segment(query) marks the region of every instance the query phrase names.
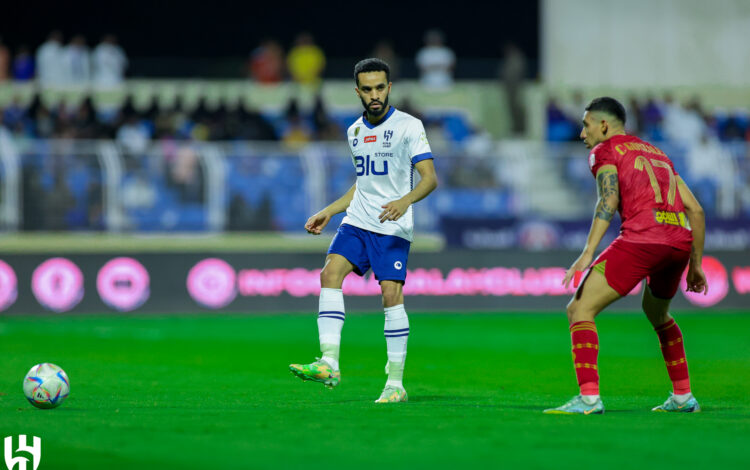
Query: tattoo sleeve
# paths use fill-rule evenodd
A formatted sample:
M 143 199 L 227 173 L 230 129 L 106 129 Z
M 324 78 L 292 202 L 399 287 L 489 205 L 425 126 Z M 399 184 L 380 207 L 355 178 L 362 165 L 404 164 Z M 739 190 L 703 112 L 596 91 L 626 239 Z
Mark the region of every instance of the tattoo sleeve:
M 612 219 L 617 210 L 617 206 L 612 207 L 608 201 L 610 197 L 615 196 L 619 201 L 619 192 L 618 175 L 616 171 L 602 171 L 597 176 L 598 199 L 596 208 L 595 217 L 608 221 Z

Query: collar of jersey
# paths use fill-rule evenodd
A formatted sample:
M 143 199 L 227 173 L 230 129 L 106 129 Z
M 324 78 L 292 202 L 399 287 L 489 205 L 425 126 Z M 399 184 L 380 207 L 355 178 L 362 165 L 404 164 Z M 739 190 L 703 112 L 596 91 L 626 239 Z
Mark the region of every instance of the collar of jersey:
M 394 106 L 390 106 L 389 110 L 383 118 L 383 119 L 378 122 L 378 123 L 374 125 L 369 122 L 366 117 L 367 115 L 366 111 L 364 112 L 362 117 L 363 123 L 367 128 L 372 129 L 382 124 L 394 113 L 396 109 Z

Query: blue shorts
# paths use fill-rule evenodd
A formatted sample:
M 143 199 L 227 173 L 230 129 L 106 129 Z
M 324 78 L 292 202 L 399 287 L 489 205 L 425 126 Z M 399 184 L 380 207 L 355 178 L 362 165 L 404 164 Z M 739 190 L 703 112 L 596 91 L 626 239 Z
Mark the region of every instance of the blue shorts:
M 371 267 L 378 281 L 390 280 L 405 281 L 410 242 L 400 237 L 376 233 L 346 224 L 342 224 L 338 229 L 327 253 L 341 255 L 354 265 L 354 272 L 362 277 Z

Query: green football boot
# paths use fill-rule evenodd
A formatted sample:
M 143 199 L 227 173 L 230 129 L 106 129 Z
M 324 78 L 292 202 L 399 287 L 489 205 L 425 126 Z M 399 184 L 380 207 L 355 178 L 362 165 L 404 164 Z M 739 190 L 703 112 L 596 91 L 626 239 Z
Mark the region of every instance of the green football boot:
M 292 373 L 304 381 L 309 380 L 322 383 L 327 387 L 331 389 L 340 383 L 341 376 L 339 370 L 333 370 L 331 366 L 325 361 L 319 358 L 311 364 L 290 364 L 289 368 Z
M 397 387 L 392 385 L 386 385 L 383 391 L 380 396 L 374 403 L 387 403 L 408 402 L 408 397 L 407 392 L 402 388 Z
M 589 405 L 584 402 L 581 395 L 577 395 L 566 403 L 559 407 L 544 410 L 543 413 L 548 414 L 582 414 L 586 415 L 593 414 L 600 414 L 604 413 L 604 409 L 603 404 L 600 398 L 593 404 Z
M 701 410 L 700 406 L 695 398 L 691 395 L 689 399 L 681 405 L 675 400 L 673 392 L 670 392 L 669 398 L 661 405 L 653 408 L 652 411 L 659 412 L 685 412 L 689 413 L 700 412 Z

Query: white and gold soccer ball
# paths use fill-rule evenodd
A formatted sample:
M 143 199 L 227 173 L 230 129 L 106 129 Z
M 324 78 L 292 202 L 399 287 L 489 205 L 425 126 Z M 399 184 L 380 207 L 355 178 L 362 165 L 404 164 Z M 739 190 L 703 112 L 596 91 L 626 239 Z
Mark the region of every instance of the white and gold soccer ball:
M 49 363 L 42 363 L 32 367 L 25 377 L 23 383 L 23 390 L 26 397 L 31 404 L 36 407 L 46 409 L 55 408 L 61 405 L 70 392 L 70 383 L 66 373 L 59 366 Z

